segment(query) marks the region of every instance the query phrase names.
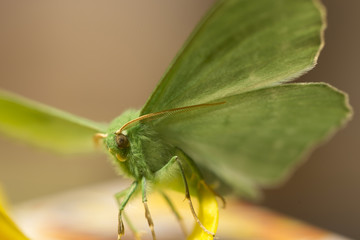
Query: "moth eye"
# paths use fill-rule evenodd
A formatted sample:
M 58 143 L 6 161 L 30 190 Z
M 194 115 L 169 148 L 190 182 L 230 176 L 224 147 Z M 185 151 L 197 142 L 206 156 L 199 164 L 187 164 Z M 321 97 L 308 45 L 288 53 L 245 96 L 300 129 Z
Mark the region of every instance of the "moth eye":
M 117 135 L 116 134 L 115 141 L 116 139 L 116 143 L 118 147 L 118 148 L 123 149 L 121 148 L 125 148 L 129 146 L 129 142 L 127 137 L 123 134 L 122 133 Z

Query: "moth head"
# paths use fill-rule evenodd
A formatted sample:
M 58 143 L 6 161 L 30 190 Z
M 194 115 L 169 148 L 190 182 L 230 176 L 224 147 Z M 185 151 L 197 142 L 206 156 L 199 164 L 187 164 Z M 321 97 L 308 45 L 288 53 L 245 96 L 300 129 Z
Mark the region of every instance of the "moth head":
M 135 134 L 133 132 L 131 127 L 124 127 L 129 122 L 135 119 L 139 116 L 139 111 L 131 109 L 126 111 L 116 118 L 109 124 L 105 134 L 102 135 L 103 137 L 102 141 L 105 148 L 113 156 L 116 163 L 122 163 L 126 162 L 130 158 L 132 141 L 133 143 Z
M 115 133 L 105 134 L 99 133 L 94 136 L 95 145 L 98 146 L 100 145 L 100 140 L 103 140 L 105 147 L 107 148 L 111 155 L 113 155 L 120 162 L 125 162 L 127 158 L 128 151 L 130 147 L 130 142 L 128 137 L 126 133 L 126 131 L 124 131 L 120 133 Z
M 110 135 L 110 139 L 108 139 L 108 143 L 107 146 L 110 153 L 115 156 L 118 161 L 120 162 L 124 162 L 126 161 L 128 152 L 129 152 L 130 144 L 129 138 L 126 131 L 123 131 L 118 133 L 116 132 Z

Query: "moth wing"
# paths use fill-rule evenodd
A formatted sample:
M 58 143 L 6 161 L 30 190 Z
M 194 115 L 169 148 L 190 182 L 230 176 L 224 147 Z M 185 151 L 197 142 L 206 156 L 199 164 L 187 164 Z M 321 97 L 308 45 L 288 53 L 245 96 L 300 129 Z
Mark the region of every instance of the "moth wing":
M 289 84 L 261 89 L 228 97 L 219 100 L 227 103 L 174 114 L 152 121 L 153 127 L 165 141 L 170 143 L 180 149 L 197 163 L 201 167 L 211 171 L 219 178 L 242 195 L 250 197 L 256 197 L 258 187 L 274 186 L 285 179 L 313 147 L 323 141 L 345 122 L 351 114 L 351 110 L 347 102 L 347 96 L 326 84 L 315 83 L 311 84 Z
M 194 105 L 272 85 L 282 82 L 289 81 L 309 70 L 315 65 L 319 52 L 322 47 L 322 36 L 324 28 L 324 10 L 318 1 L 308 0 L 297 1 L 279 0 L 270 1 L 266 0 L 224 0 L 218 2 L 198 26 L 188 40 L 162 79 L 142 110 L 140 115 L 180 107 Z
M 0 120 L 0 132 L 12 137 L 40 147 L 62 153 L 79 153 L 93 151 L 94 147 L 93 137 L 95 133 L 104 132 L 106 128 L 99 124 L 41 104 L 0 90 L 0 107 L 1 111 Z

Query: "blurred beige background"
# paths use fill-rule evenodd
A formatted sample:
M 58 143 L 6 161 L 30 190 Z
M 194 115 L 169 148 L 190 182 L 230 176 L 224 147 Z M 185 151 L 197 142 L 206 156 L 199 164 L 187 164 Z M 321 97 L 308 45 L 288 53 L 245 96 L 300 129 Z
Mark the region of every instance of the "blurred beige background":
M 70 1 L 40 0 L 27 1 L 23 0 L 10 1 L 0 0 L 0 88 L 8 90 L 87 118 L 107 122 L 129 107 L 141 108 L 170 62 L 196 23 L 214 0 L 177 0 L 127 1 L 109 0 L 105 1 L 85 0 Z M 310 157 L 309 161 L 301 167 L 287 183 L 275 190 L 266 190 L 263 205 L 353 238 L 360 238 L 359 224 L 360 220 L 360 150 L 359 145 L 360 133 L 358 120 L 356 115 L 352 122 L 325 145 L 316 150 Z M 68 189 L 117 178 L 104 154 L 74 157 L 66 159 L 0 137 L 0 180 L 11 201 L 18 202 Z M 324 2 L 328 9 L 329 25 L 326 35 L 326 46 L 320 57 L 318 66 L 298 81 L 325 81 L 349 93 L 355 112 L 359 112 L 360 104 L 358 91 L 360 71 L 360 47 L 359 16 L 360 2 L 355 0 L 339 1 L 329 0 Z

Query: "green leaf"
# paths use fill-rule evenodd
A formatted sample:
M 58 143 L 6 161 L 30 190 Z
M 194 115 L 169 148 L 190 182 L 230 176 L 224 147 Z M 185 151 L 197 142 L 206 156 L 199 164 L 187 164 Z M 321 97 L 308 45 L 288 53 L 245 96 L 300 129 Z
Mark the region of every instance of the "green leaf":
M 266 88 L 221 99 L 218 101 L 226 101 L 224 104 L 168 115 L 151 123 L 160 134 L 164 140 L 176 146 L 188 155 L 203 168 L 210 170 L 223 181 L 245 195 L 256 197 L 257 186 L 272 186 L 284 180 L 294 168 L 315 145 L 323 141 L 347 120 L 351 113 L 345 95 L 326 84 L 289 84 Z
M 324 14 L 323 9 L 317 1 L 307 0 L 224 0 L 218 2 L 203 21 L 199 25 L 183 48 L 142 110 L 141 115 L 168 109 L 202 103 L 228 96 L 269 86 L 282 82 L 289 81 L 309 70 L 315 65 L 319 52 L 323 44 L 322 38 L 324 27 Z
M 105 127 L 100 124 L 95 123 L 58 110 L 29 100 L 6 92 L 0 91 L 0 107 L 1 111 L 0 120 L 0 131 L 10 136 L 27 142 L 34 145 L 62 153 L 79 153 L 92 151 L 94 147 L 93 137 L 95 133 L 104 132 Z

